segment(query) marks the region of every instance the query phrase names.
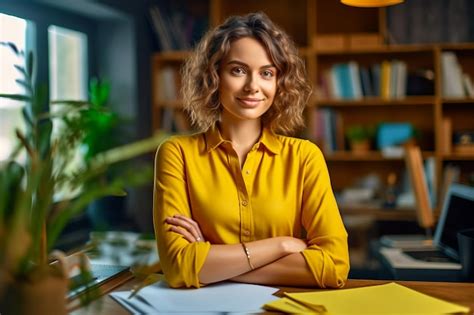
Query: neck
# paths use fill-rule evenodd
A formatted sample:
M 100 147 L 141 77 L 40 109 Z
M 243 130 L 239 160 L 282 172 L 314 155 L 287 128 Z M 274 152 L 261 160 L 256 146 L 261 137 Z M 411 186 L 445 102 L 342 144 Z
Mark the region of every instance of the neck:
M 234 148 L 237 149 L 250 149 L 258 140 L 261 134 L 262 128 L 260 120 L 247 120 L 236 123 L 234 122 L 231 124 L 229 124 L 224 121 L 220 124 L 221 133 L 224 139 L 231 141 Z

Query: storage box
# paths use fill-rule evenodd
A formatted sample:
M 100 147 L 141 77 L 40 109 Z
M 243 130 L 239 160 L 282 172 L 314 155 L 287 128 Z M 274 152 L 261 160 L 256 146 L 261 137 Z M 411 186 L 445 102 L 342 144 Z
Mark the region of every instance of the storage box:
M 348 35 L 348 43 L 349 49 L 354 50 L 372 48 L 377 48 L 382 46 L 383 44 L 382 36 L 380 34 L 376 33 L 355 33 Z
M 347 41 L 347 36 L 343 34 L 318 34 L 313 37 L 313 47 L 320 51 L 324 51 L 343 50 L 347 49 L 348 46 Z

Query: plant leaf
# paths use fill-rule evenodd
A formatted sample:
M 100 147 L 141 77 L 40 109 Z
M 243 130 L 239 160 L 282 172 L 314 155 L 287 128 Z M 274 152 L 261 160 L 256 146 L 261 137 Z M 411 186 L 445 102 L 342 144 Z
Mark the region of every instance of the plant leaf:
M 1 45 L 7 46 L 11 48 L 16 55 L 20 55 L 20 52 L 14 43 L 10 42 L 5 42 L 1 41 L 0 44 Z
M 19 189 L 21 189 L 21 184 L 24 174 L 24 170 L 21 165 L 14 161 L 9 162 L 4 164 L 0 171 L 0 221 L 7 219 L 11 215 L 11 211 L 13 211 L 14 199 L 17 194 Z
M 16 94 L 4 94 L 0 93 L 0 97 L 19 101 L 23 101 L 27 102 L 31 101 L 31 97 L 27 96 L 28 95 Z
M 20 85 L 24 87 L 25 89 L 31 93 L 32 92 L 32 88 L 30 84 L 29 83 L 29 82 L 19 79 L 14 80 Z
M 22 110 L 23 118 L 24 118 L 26 123 L 27 123 L 27 126 L 31 128 L 33 125 L 33 118 L 31 108 L 30 106 L 24 106 Z
M 32 51 L 31 50 L 28 54 L 26 62 L 27 64 L 27 69 L 28 76 L 29 78 L 33 78 L 34 60 L 34 55 Z
M 108 165 L 127 160 L 145 153 L 150 152 L 157 149 L 160 144 L 166 140 L 169 136 L 168 134 L 161 132 L 156 135 L 152 137 L 129 144 L 114 148 L 103 153 L 98 155 L 96 158 L 91 161 L 91 165 L 95 167 L 102 165 Z
M 19 65 L 14 65 L 15 68 L 27 79 L 29 79 L 29 76 L 24 67 Z

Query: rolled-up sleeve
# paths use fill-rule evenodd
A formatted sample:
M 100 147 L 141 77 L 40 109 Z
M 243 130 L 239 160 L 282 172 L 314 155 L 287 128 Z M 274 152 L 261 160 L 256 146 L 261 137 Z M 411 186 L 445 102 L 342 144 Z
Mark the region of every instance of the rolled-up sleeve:
M 344 286 L 348 276 L 349 268 L 349 259 L 347 239 L 347 233 L 343 224 L 331 186 L 330 180 L 326 164 L 323 155 L 317 146 L 308 141 L 304 149 L 309 151 L 303 154 L 304 182 L 302 206 L 302 223 L 307 232 L 308 248 L 303 251 L 303 255 L 319 287 L 324 288 L 339 288 Z
M 191 217 L 191 211 L 189 203 L 186 180 L 186 172 L 183 153 L 178 142 L 173 137 L 167 141 L 163 143 L 157 151 L 155 159 L 154 194 L 153 207 L 153 220 L 161 266 L 166 279 L 171 287 L 200 287 L 198 275 L 204 263 L 210 248 L 210 243 L 206 242 L 198 242 L 190 243 L 179 234 L 169 231 L 170 225 L 164 222 L 166 218 L 178 214 Z

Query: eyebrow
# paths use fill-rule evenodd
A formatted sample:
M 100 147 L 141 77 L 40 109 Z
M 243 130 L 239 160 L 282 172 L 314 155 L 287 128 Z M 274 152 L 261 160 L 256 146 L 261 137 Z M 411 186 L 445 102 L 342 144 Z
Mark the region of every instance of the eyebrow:
M 229 60 L 231 61 L 227 62 L 227 65 L 235 64 L 247 67 L 248 68 L 249 66 L 247 64 L 237 60 Z M 276 68 L 276 66 L 272 64 L 268 64 L 268 65 L 261 66 L 260 69 L 275 68 Z

